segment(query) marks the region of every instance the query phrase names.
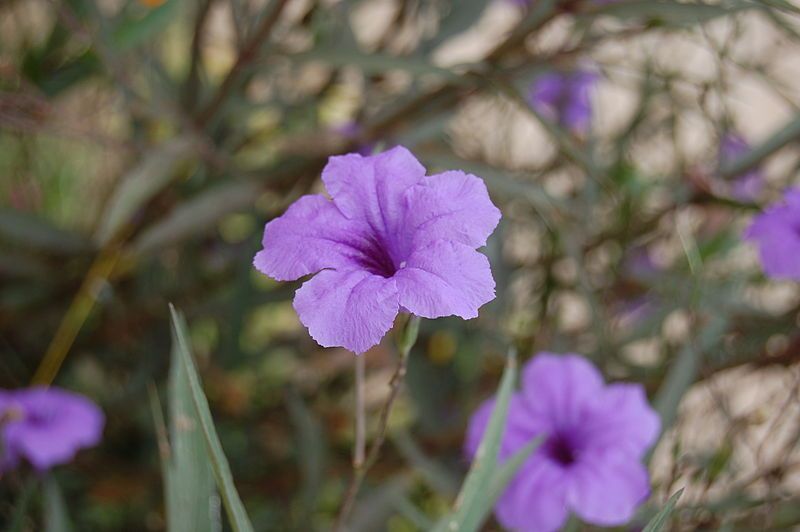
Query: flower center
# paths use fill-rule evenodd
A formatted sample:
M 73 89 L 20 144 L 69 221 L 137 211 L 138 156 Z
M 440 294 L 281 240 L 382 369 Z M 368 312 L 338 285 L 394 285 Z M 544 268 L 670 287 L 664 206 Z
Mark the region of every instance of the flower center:
M 46 425 L 52 422 L 56 414 L 50 409 L 46 410 L 34 410 L 27 413 L 25 420 L 29 423 L 33 425 Z
M 357 259 L 360 266 L 370 273 L 387 278 L 392 278 L 399 268 L 395 264 L 388 250 L 377 237 L 372 237 L 361 250 L 359 249 L 360 253 Z
M 545 454 L 551 459 L 564 467 L 572 465 L 576 460 L 576 455 L 574 447 L 566 436 L 562 434 L 555 434 L 549 438 L 545 444 Z

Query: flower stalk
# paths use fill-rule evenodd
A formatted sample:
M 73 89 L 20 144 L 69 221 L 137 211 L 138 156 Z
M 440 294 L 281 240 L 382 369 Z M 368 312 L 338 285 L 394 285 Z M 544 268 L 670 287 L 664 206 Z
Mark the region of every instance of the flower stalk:
M 342 531 L 355 502 L 358 492 L 369 469 L 376 462 L 386 437 L 389 418 L 407 371 L 407 363 L 410 352 L 417 340 L 420 322 L 420 317 L 412 315 L 407 322 L 398 343 L 398 363 L 395 371 L 389 382 L 389 393 L 380 415 L 377 435 L 371 446 L 365 459 L 361 462 L 354 461 L 353 473 L 344 498 L 340 511 L 333 528 L 334 531 Z

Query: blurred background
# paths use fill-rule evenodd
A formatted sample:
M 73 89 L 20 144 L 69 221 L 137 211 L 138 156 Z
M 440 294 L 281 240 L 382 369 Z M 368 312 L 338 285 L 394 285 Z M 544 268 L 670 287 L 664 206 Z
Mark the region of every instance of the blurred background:
M 74 531 L 165 531 L 158 444 L 148 388 L 165 398 L 170 352 L 169 301 L 185 311 L 205 389 L 240 492 L 257 530 L 325 530 L 332 524 L 352 469 L 353 354 L 316 346 L 290 306 L 297 283 L 274 283 L 251 268 L 264 225 L 302 194 L 321 191 L 319 173 L 329 155 L 405 144 L 433 172 L 458 168 L 483 177 L 504 218 L 486 248 L 498 286 L 498 297 L 474 320 L 425 320 L 410 358 L 407 385 L 391 418 L 388 441 L 355 507 L 352 531 L 419 531 L 447 510 L 467 467 L 461 448 L 469 414 L 496 389 L 508 346 L 515 345 L 525 360 L 539 350 L 585 353 L 612 379 L 643 382 L 663 420 L 665 432 L 650 461 L 655 489 L 644 514 L 662 506 L 669 494 L 686 485 L 674 521 L 675 530 L 788 530 L 800 526 L 800 286 L 764 279 L 755 248 L 740 238 L 751 217 L 800 180 L 800 8 L 791 0 L 728 0 L 700 3 L 664 0 L 5 0 L 0 2 L 0 389 L 49 381 L 97 400 L 108 417 L 103 444 L 54 472 Z M 391 335 L 366 357 L 370 435 L 388 390 L 396 354 Z M 570 96 L 564 88 L 549 110 L 535 88 L 544 77 L 589 73 L 590 81 Z M 0 524 L 10 521 L 31 472 L 21 470 L 0 478 Z M 577 99 L 591 117 L 579 127 L 557 115 L 564 98 Z M 41 530 L 43 502 L 32 502 L 21 530 Z

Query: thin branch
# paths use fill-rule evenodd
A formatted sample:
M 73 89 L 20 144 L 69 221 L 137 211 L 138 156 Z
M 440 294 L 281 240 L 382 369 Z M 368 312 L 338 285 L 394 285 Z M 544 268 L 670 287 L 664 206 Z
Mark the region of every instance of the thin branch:
M 242 71 L 256 58 L 261 47 L 268 37 L 273 27 L 279 18 L 288 0 L 274 0 L 268 13 L 265 14 L 257 30 L 240 51 L 235 62 L 210 102 L 199 114 L 197 120 L 198 126 L 205 127 L 217 113 L 235 86 Z
M 383 444 L 386 438 L 390 414 L 398 395 L 406 374 L 408 357 L 411 349 L 417 340 L 420 318 L 412 316 L 407 323 L 399 347 L 399 358 L 397 367 L 389 383 L 390 389 L 389 394 L 381 412 L 377 435 L 370 448 L 366 460 L 359 466 L 354 466 L 353 475 L 345 495 L 339 514 L 333 527 L 333 531 L 342 531 L 353 507 L 362 483 L 370 467 L 376 462 Z
M 192 112 L 197 104 L 199 89 L 199 71 L 201 56 L 201 51 L 205 34 L 204 30 L 210 9 L 215 0 L 204 0 L 198 9 L 195 22 L 190 50 L 191 55 L 189 72 L 185 81 L 183 88 L 183 97 L 184 109 L 188 112 Z

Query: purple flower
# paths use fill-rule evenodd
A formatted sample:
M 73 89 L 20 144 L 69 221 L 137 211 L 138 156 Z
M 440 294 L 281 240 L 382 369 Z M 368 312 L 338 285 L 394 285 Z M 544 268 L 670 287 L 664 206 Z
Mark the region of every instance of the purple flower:
M 734 198 L 740 201 L 752 201 L 760 195 L 764 185 L 764 176 L 760 169 L 753 168 L 740 175 L 735 176 L 731 184 L 731 193 Z M 734 161 L 749 152 L 751 148 L 744 138 L 735 133 L 727 133 L 722 139 L 720 143 L 719 154 L 719 162 L 721 166 Z
M 95 446 L 100 441 L 104 424 L 104 417 L 99 408 L 85 397 L 55 388 L 36 387 L 12 391 L 0 391 L 0 437 L 3 445 L 0 451 L 0 472 L 15 468 L 23 457 L 38 471 L 44 471 L 55 465 L 69 462 L 79 449 Z
M 529 90 L 528 99 L 530 105 L 540 114 L 576 134 L 585 134 L 590 127 L 592 111 L 590 97 L 591 90 L 598 80 L 598 74 L 585 70 L 577 70 L 570 72 L 552 72 L 544 74 L 535 79 Z
M 604 385 L 602 377 L 593 365 L 579 355 L 540 353 L 523 368 L 521 391 L 512 396 L 500 449 L 500 461 L 506 460 L 538 435 L 544 434 L 546 439 L 536 452 L 524 463 L 495 506 L 496 518 L 507 528 L 518 531 L 543 532 L 556 530 L 566 521 L 570 510 L 587 522 L 603 526 L 621 525 L 631 519 L 636 508 L 649 494 L 648 470 L 640 463 L 646 451 L 656 440 L 660 429 L 659 417 L 649 406 L 642 385 L 622 383 Z M 489 399 L 473 414 L 467 434 L 466 452 L 474 456 L 487 425 L 495 399 Z
M 363 135 L 363 129 L 361 125 L 354 121 L 346 121 L 332 128 L 332 131 L 351 141 L 356 141 Z M 357 147 L 357 153 L 365 156 L 373 154 L 375 150 L 375 146 L 374 143 L 359 143 Z
M 779 279 L 789 279 L 800 281 L 800 187 L 788 190 L 781 202 L 770 207 L 764 212 L 756 217 L 745 232 L 745 238 L 754 241 L 759 247 L 762 266 L 767 276 Z
M 486 240 L 499 222 L 500 212 L 492 203 L 481 178 L 457 170 L 426 177 L 425 169 L 406 148 L 397 147 L 375 156 L 352 154 L 331 157 L 322 173 L 322 179 L 333 201 L 319 194 L 300 197 L 284 214 L 265 226 L 262 249 L 255 257 L 254 264 L 259 271 L 277 280 L 292 280 L 315 273 L 296 293 L 293 306 L 316 342 L 325 347 L 341 346 L 361 354 L 378 343 L 391 327 L 400 309 L 427 318 L 456 315 L 466 319 L 477 317 L 479 307 L 494 298 L 494 282 L 487 258 L 476 251 Z

